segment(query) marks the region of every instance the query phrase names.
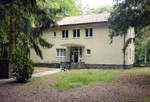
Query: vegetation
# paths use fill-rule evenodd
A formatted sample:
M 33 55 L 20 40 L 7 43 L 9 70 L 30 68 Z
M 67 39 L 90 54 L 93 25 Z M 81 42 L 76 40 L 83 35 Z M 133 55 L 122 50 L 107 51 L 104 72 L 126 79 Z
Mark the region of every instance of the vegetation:
M 141 61 L 143 62 L 144 57 L 142 56 L 147 56 L 149 51 L 149 48 L 145 49 L 144 53 L 143 50 L 145 47 L 142 45 L 145 44 L 145 46 L 150 46 L 149 40 L 145 38 L 145 40 L 143 37 L 148 35 L 146 31 L 142 31 L 148 27 L 149 27 L 150 23 L 149 21 L 150 11 L 149 1 L 145 0 L 124 0 L 126 1 L 120 0 L 116 0 L 116 5 L 114 6 L 114 10 L 111 14 L 111 17 L 109 19 L 110 37 L 112 41 L 114 36 L 126 36 L 127 33 L 129 28 L 132 27 L 135 29 L 136 37 L 137 38 L 135 38 L 137 42 L 136 43 L 136 62 Z M 129 43 L 132 39 L 127 39 L 126 43 L 125 45 L 128 45 Z M 127 46 L 124 47 L 124 52 L 125 50 Z M 141 38 L 141 45 L 139 42 Z M 146 63 L 147 57 L 144 58 L 146 59 L 145 61 Z
M 27 82 L 29 78 L 31 78 L 33 71 L 33 66 L 32 62 L 26 55 L 23 51 L 19 50 L 17 50 L 13 57 L 13 61 L 14 67 L 12 75 L 16 77 L 17 81 L 22 82 Z
M 116 70 L 73 70 L 65 72 L 58 73 L 51 75 L 35 78 L 30 79 L 33 81 L 33 82 L 39 80 L 43 78 L 46 79 L 52 78 L 50 79 L 54 80 L 49 83 L 50 82 L 48 82 L 44 84 L 45 83 L 42 83 L 38 85 L 34 85 L 34 82 L 32 86 L 34 86 L 38 87 L 48 85 L 62 89 L 68 89 L 81 86 L 89 84 L 91 82 L 98 81 L 102 81 L 111 82 L 115 80 L 115 77 L 112 76 L 112 73 L 116 72 L 120 72 L 120 70 L 118 69 Z
M 73 0 L 65 0 L 64 2 L 61 0 L 54 0 L 56 1 L 50 0 L 44 0 L 46 1 L 40 0 L 22 0 L 24 1 L 16 0 L 0 0 L 0 20 L 1 24 L 0 33 L 0 57 L 4 58 L 8 58 L 9 57 L 11 63 L 15 66 L 14 68 L 13 75 L 20 78 L 22 74 L 21 70 L 24 70 L 25 74 L 27 71 L 29 66 L 29 70 L 33 69 L 31 64 L 29 59 L 30 53 L 30 51 L 32 48 L 41 59 L 43 58 L 42 53 L 42 52 L 39 47 L 47 48 L 51 48 L 53 44 L 51 44 L 44 39 L 42 38 L 43 32 L 51 27 L 53 27 L 56 25 L 54 21 L 55 21 L 55 17 L 57 17 L 61 15 L 64 16 L 68 14 L 71 15 L 77 15 L 76 12 L 77 6 L 76 8 L 75 1 Z M 24 57 L 25 61 L 26 59 L 25 63 L 19 61 L 19 57 L 21 61 Z M 28 78 L 23 79 L 27 81 Z M 31 73 L 29 73 L 29 76 L 31 76 Z M 20 54 L 18 56 L 17 52 L 18 53 Z
M 106 13 L 111 13 L 113 10 L 113 6 L 107 5 L 103 5 L 105 6 L 102 6 L 95 8 L 90 9 L 86 11 L 88 15 L 89 14 L 93 14 Z
M 149 76 L 150 74 L 149 66 L 144 68 L 137 68 L 125 70 L 120 69 L 104 70 L 73 70 L 65 72 L 62 72 L 46 76 L 33 78 L 31 79 L 31 83 L 27 84 L 30 85 L 33 87 L 35 87 L 42 88 L 40 87 L 50 86 L 55 87 L 61 89 L 69 89 L 77 87 L 80 87 L 88 84 L 92 82 L 100 81 L 107 82 L 118 82 L 122 81 L 118 79 L 118 75 L 123 75 L 120 73 L 124 73 L 126 75 L 142 75 Z M 41 81 L 43 80 L 41 79 L 45 79 L 46 81 L 46 83 Z

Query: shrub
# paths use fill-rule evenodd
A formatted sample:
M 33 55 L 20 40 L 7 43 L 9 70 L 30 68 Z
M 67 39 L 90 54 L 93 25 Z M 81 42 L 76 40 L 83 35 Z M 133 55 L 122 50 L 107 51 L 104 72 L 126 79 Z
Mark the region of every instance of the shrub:
M 16 53 L 15 54 L 13 59 L 13 63 L 14 67 L 13 65 L 13 72 L 12 74 L 15 78 L 16 76 L 17 81 L 20 82 L 26 82 L 32 77 L 33 69 L 33 64 L 31 60 L 23 53 L 18 52 Z

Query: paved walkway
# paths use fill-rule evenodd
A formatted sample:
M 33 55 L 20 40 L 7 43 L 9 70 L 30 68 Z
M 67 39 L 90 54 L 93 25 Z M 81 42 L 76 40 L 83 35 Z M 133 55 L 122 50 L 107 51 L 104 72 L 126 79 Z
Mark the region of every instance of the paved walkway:
M 54 70 L 45 72 L 41 72 L 33 74 L 32 77 L 39 77 L 47 75 L 57 73 L 62 71 L 59 69 Z M 14 78 L 9 78 L 11 79 L 0 79 L 0 84 L 12 82 L 16 81 L 15 80 Z
M 56 70 L 44 72 L 36 73 L 31 76 L 34 77 L 38 77 L 46 75 L 53 74 L 58 72 L 62 72 L 61 71 L 60 69 L 56 69 Z

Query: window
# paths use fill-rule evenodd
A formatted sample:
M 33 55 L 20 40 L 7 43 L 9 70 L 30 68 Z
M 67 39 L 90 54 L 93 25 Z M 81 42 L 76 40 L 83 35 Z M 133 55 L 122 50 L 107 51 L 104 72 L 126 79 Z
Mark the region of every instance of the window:
M 54 37 L 56 37 L 56 32 L 54 32 Z
M 85 29 L 85 36 L 88 37 L 92 37 L 93 35 L 93 29 L 92 28 L 89 28 Z
M 73 38 L 80 38 L 80 29 L 74 29 L 73 32 Z
M 57 55 L 55 56 L 60 57 L 65 57 L 66 55 L 66 49 L 57 49 L 56 52 L 57 50 Z
M 68 38 L 68 30 L 62 30 L 62 38 Z
M 87 49 L 87 55 L 91 55 L 91 50 L 89 49 Z

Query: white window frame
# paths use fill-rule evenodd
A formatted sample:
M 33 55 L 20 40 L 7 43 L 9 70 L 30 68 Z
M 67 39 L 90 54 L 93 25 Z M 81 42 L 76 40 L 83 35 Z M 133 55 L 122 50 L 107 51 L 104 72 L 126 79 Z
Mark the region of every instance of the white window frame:
M 56 49 L 56 57 L 66 57 L 66 49 L 60 48 L 62 49 Z M 63 52 L 64 50 L 64 54 L 63 56 Z
M 91 49 L 87 49 L 86 50 L 86 55 L 89 56 L 91 55 Z M 90 54 L 88 54 L 88 50 L 90 51 Z
M 64 30 L 62 30 L 62 39 L 68 39 L 69 35 L 69 30 L 64 29 Z M 68 30 L 68 36 L 67 38 L 67 33 L 66 33 Z M 63 31 L 64 31 L 64 38 L 63 35 Z
M 80 29 L 77 28 L 72 30 L 73 34 L 72 32 L 72 38 L 77 38 L 76 39 L 80 38 Z M 76 36 L 74 37 L 74 30 L 76 30 L 76 34 L 75 33 Z M 78 35 L 78 29 L 79 31 L 79 38 L 77 35 Z
M 93 28 L 89 28 L 85 28 L 85 37 L 88 38 L 92 38 L 93 36 Z M 90 30 L 92 29 L 92 35 L 91 37 Z M 86 30 L 88 30 L 88 34 L 86 34 Z M 88 35 L 88 36 L 87 37 L 87 35 Z

